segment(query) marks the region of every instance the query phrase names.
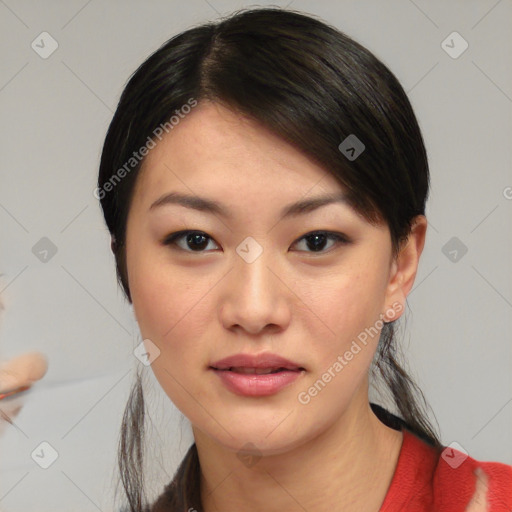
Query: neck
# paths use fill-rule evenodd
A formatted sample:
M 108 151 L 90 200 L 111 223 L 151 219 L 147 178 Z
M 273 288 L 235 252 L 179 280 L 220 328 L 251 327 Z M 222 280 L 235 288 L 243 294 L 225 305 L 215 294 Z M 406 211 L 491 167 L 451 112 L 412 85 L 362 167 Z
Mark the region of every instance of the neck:
M 204 512 L 233 512 L 241 510 L 252 512 L 264 510 L 270 512 L 314 510 L 318 512 L 337 510 L 342 502 L 344 512 L 377 512 L 385 497 L 395 470 L 402 442 L 402 434 L 384 425 L 375 415 L 367 400 L 354 402 L 341 418 L 326 431 L 286 452 L 278 455 L 262 456 L 257 463 L 249 467 L 243 464 L 234 452 L 225 448 L 193 427 L 201 470 L 201 499 Z

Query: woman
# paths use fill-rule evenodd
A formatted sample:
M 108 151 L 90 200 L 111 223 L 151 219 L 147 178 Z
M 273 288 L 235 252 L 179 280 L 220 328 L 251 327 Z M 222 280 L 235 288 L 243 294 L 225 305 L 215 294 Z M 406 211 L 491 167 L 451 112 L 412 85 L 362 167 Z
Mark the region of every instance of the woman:
M 132 511 L 337 510 L 352 511 L 442 511 L 509 510 L 512 505 L 512 466 L 479 462 L 452 448 L 444 448 L 424 411 L 422 396 L 399 363 L 393 331 L 414 282 L 426 234 L 425 204 L 429 185 L 428 163 L 422 136 L 409 101 L 394 75 L 370 52 L 334 28 L 299 12 L 271 9 L 241 11 L 223 20 L 190 29 L 168 41 L 139 67 L 126 86 L 106 136 L 96 191 L 112 238 L 119 282 L 132 306 L 144 340 L 145 356 L 163 390 L 191 423 L 195 441 L 169 485 L 149 508 L 146 503 L 142 470 L 143 394 L 139 376 L 123 418 L 119 460 L 122 480 Z M 396 414 L 368 401 L 370 382 L 391 396 Z

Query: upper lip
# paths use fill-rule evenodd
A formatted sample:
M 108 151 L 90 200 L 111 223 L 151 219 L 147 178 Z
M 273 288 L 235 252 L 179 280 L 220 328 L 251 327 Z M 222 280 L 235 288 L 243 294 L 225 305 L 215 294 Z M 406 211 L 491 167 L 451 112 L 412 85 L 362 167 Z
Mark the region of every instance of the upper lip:
M 255 355 L 241 353 L 230 356 L 217 361 L 210 365 L 212 368 L 220 370 L 227 370 L 232 367 L 260 368 L 267 369 L 275 369 L 284 368 L 290 370 L 300 370 L 304 369 L 300 365 L 282 357 L 276 354 L 266 353 Z

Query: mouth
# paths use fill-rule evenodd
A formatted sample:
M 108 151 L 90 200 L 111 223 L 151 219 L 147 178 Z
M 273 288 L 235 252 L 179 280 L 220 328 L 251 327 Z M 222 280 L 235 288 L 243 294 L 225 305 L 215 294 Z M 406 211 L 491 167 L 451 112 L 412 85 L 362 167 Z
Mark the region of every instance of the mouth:
M 291 368 L 282 367 L 274 368 L 267 368 L 245 367 L 240 367 L 218 368 L 211 366 L 209 368 L 219 371 L 227 371 L 242 374 L 251 375 L 249 374 L 261 375 L 274 374 L 284 372 L 298 372 L 305 371 L 305 369 L 301 367 Z
M 220 378 L 220 382 L 230 391 L 235 394 L 246 397 L 264 397 L 276 394 L 305 376 L 306 370 L 301 367 L 277 367 L 229 366 L 223 367 L 211 366 L 208 368 Z

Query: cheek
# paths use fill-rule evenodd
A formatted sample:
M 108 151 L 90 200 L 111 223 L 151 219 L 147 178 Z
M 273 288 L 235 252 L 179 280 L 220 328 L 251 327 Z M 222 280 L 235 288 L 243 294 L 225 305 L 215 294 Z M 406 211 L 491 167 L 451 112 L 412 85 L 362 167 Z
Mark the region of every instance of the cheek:
M 162 266 L 150 262 L 146 254 L 144 261 L 133 265 L 130 283 L 134 311 L 142 338 L 155 344 L 160 352 L 157 358 L 152 362 L 151 367 L 156 378 L 164 391 L 172 401 L 184 414 L 189 415 L 191 393 L 196 398 L 201 396 L 200 380 L 196 377 L 201 375 L 205 358 L 205 351 L 200 342 L 204 337 L 200 331 L 205 329 L 206 312 L 208 296 L 200 283 L 185 272 L 172 272 L 168 265 Z
M 315 316 L 319 318 L 329 336 L 328 346 L 339 348 L 348 343 L 366 329 L 375 325 L 382 312 L 382 305 L 385 292 L 385 285 L 378 273 L 372 273 L 370 269 L 366 270 L 356 269 L 333 277 L 329 280 L 325 279 L 322 293 L 320 294 L 312 289 L 304 291 L 305 295 L 312 298 L 308 304 Z M 318 281 L 312 285 L 318 288 Z
M 351 399 L 363 383 L 374 356 L 383 323 L 380 319 L 384 286 L 378 272 L 372 273 L 368 267 L 364 270 L 351 271 L 324 281 L 323 294 L 318 294 L 318 280 L 310 290 L 303 290 L 311 298 L 307 304 L 312 324 L 308 330 L 315 335 L 311 346 L 315 351 L 315 367 L 313 373 L 308 380 L 308 385 L 300 389 L 299 403 L 304 405 L 312 415 L 323 415 L 326 420 L 325 404 L 333 405 L 328 415 L 332 420 L 347 408 Z
M 162 335 L 171 328 L 173 324 L 175 308 L 175 298 L 173 293 L 169 293 L 169 288 L 165 280 L 165 276 L 160 274 L 157 267 L 143 264 L 134 266 L 130 275 L 130 288 L 135 316 L 143 337 L 158 341 L 159 346 Z
M 204 322 L 208 317 L 210 295 L 206 292 L 215 284 L 206 278 L 202 279 L 190 272 L 174 268 L 167 263 L 159 261 L 149 255 L 146 250 L 144 255 L 140 257 L 133 255 L 130 278 L 130 287 L 135 315 L 143 338 L 152 340 L 162 352 L 173 353 L 173 360 L 185 359 L 185 353 L 189 356 L 194 351 L 204 329 Z
M 328 279 L 323 279 L 323 294 L 318 293 L 318 281 L 305 293 L 310 293 L 311 300 L 308 305 L 314 314 L 309 316 L 314 324 L 308 329 L 316 336 L 312 343 L 317 347 L 316 354 L 315 368 L 310 380 L 311 388 L 303 389 L 303 404 L 311 400 L 312 410 L 322 411 L 322 404 L 329 403 L 336 404 L 331 413 L 337 414 L 347 406 L 350 398 L 364 381 L 375 353 L 383 324 L 380 318 L 385 288 L 381 270 L 366 263 L 351 268 L 345 272 L 337 272 Z

